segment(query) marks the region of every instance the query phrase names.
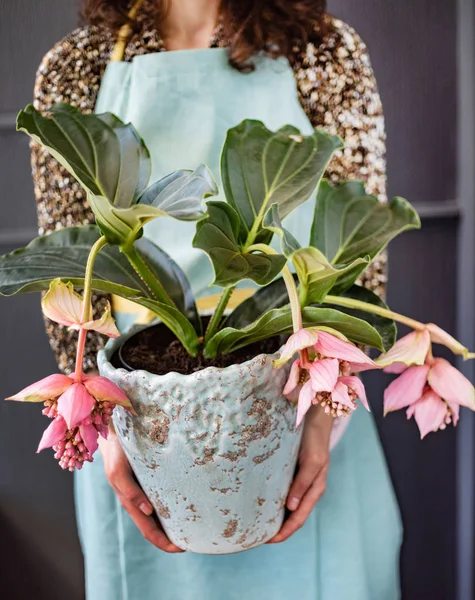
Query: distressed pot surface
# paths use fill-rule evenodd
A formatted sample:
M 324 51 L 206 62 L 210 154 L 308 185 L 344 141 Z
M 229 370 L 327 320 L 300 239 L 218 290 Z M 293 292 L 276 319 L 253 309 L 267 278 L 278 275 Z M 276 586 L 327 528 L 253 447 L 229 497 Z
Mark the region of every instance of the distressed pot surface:
M 243 551 L 264 543 L 276 534 L 283 522 L 285 501 L 295 468 L 301 433 L 294 428 L 296 408 L 281 395 L 289 368 L 277 370 L 272 367 L 272 357 L 262 354 L 247 362 L 222 369 L 211 367 L 189 375 L 170 373 L 160 376 L 144 371 L 129 371 L 114 368 L 109 361 L 115 351 L 128 336 L 111 340 L 98 356 L 99 371 L 120 386 L 132 402 L 137 416 L 119 407 L 114 412 L 114 423 L 118 436 L 139 481 L 153 505 L 168 536 L 179 547 L 196 553 L 221 554 Z

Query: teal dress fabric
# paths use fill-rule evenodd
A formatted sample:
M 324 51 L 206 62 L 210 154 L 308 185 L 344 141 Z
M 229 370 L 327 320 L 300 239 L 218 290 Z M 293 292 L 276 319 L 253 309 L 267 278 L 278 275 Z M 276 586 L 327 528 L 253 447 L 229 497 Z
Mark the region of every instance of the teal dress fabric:
M 359 408 L 354 414 L 340 442 L 332 451 L 326 492 L 301 530 L 283 544 L 267 545 L 234 555 L 210 556 L 189 553 L 169 555 L 148 544 L 122 507 L 106 480 L 100 455 L 76 475 L 76 504 L 79 532 L 85 558 L 87 600 L 362 600 L 395 600 L 399 598 L 399 552 L 402 533 L 399 512 L 372 415 Z M 226 130 L 247 118 L 259 119 L 272 130 L 289 123 L 308 134 L 312 127 L 299 103 L 293 73 L 287 61 L 259 58 L 254 73 L 242 74 L 229 67 L 225 49 L 211 49 L 160 53 L 135 57 L 132 63 L 111 63 L 106 70 L 97 105 L 96 112 L 110 111 L 135 125 L 151 151 L 154 181 L 175 169 L 193 169 L 203 162 L 208 165 L 219 182 L 219 156 Z M 197 295 L 208 294 L 212 273 L 208 258 L 190 247 L 195 225 L 162 218 L 148 224 L 145 234 L 168 252 L 186 272 Z M 286 225 L 299 239 L 306 240 L 310 228 L 312 206 L 309 202 L 286 220 Z

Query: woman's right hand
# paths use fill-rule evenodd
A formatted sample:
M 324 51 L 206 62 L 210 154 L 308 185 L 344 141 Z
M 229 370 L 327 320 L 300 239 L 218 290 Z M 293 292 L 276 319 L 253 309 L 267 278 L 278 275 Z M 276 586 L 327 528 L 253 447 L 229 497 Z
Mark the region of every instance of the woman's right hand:
M 103 459 L 106 477 L 116 494 L 123 508 L 127 511 L 145 539 L 161 550 L 171 553 L 184 552 L 170 541 L 161 527 L 157 518 L 153 513 L 153 508 L 142 489 L 137 482 L 127 458 L 114 431 L 110 428 L 108 440 L 100 439 L 99 447 Z

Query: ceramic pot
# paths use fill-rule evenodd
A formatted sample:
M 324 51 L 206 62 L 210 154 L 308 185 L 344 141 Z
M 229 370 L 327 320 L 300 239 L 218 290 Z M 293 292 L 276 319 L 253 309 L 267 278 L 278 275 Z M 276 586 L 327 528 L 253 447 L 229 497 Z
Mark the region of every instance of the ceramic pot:
M 262 354 L 246 362 L 223 368 L 210 367 L 189 375 L 172 372 L 165 375 L 155 375 L 143 370 L 131 371 L 114 367 L 109 361 L 121 344 L 138 329 L 134 329 L 129 334 L 110 341 L 97 357 L 100 373 L 120 386 L 133 404 L 137 417 L 119 407 L 115 408 L 113 421 L 119 438 L 138 480 L 154 507 L 164 529 L 171 541 L 181 548 L 195 553 L 220 554 L 239 552 L 263 544 L 277 533 L 283 521 L 285 501 L 295 469 L 302 428 L 295 430 L 296 408 L 282 396 L 282 392 L 290 367 L 275 370 L 272 365 L 273 356 Z

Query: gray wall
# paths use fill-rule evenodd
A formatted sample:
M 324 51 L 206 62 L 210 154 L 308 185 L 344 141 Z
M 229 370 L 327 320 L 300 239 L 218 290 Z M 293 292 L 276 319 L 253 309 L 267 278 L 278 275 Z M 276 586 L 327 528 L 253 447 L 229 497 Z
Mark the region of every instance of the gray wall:
M 456 325 L 457 179 L 456 0 L 406 0 L 400 3 L 374 0 L 330 0 L 330 11 L 354 25 L 368 44 L 384 103 L 388 134 L 389 193 L 405 196 L 419 207 L 423 216 L 423 232 L 406 234 L 392 245 L 389 297 L 392 307 L 420 319 L 433 320 L 454 334 Z M 45 424 L 37 407 L 0 403 L 0 597 L 10 600 L 26 598 L 33 594 L 38 598 L 79 600 L 82 596 L 82 560 L 76 535 L 72 501 L 72 477 L 58 469 L 50 453 L 33 454 Z M 401 566 L 405 600 L 452 600 L 455 596 L 456 542 L 456 431 L 450 430 L 419 443 L 415 424 L 407 424 L 403 414 L 395 414 L 382 421 L 381 396 L 389 378 L 378 373 L 366 377 L 407 530 Z M 1 158 L 0 179 L 2 214 L 0 222 L 0 253 L 24 244 L 34 235 L 35 215 L 29 170 L 27 138 L 13 131 L 14 114 L 30 101 L 35 69 L 46 50 L 76 24 L 74 0 L 49 0 L 43 3 L 24 0 L 0 0 L 0 153 Z M 37 295 L 14 299 L 0 299 L 1 362 L 0 397 L 6 396 L 55 369 L 43 329 Z
M 59 470 L 50 454 L 34 454 L 45 423 L 38 407 L 0 402 L 0 597 L 6 600 L 22 600 L 29 597 L 76 600 L 83 597 L 83 576 L 82 557 L 78 543 L 74 518 L 72 478 Z M 35 72 L 43 54 L 59 39 L 76 25 L 75 2 L 52 0 L 44 2 L 1 0 L 0 5 L 0 153 L 1 160 L 0 181 L 2 215 L 0 219 L 0 254 L 26 243 L 35 235 L 36 217 L 30 176 L 28 139 L 14 130 L 15 113 L 31 101 Z M 0 299 L 0 329 L 2 342 L 0 352 L 0 398 L 4 397 L 45 375 L 55 371 L 55 365 L 43 328 L 38 296 L 32 295 L 14 299 Z
M 386 119 L 389 195 L 403 195 L 418 207 L 423 217 L 423 230 L 403 235 L 391 245 L 389 301 L 394 309 L 423 320 L 436 322 L 455 335 L 456 331 L 456 263 L 458 224 L 457 180 L 457 80 L 456 33 L 457 3 L 453 0 L 407 0 L 403 2 L 382 2 L 378 0 L 329 0 L 332 12 L 352 24 L 367 43 L 382 96 Z M 421 444 L 414 423 L 407 424 L 403 411 L 383 419 L 381 407 L 382 391 L 390 379 L 382 374 L 370 374 L 366 379 L 372 389 L 373 407 L 393 478 L 405 525 L 405 541 L 401 560 L 404 600 L 450 600 L 455 597 L 456 549 L 456 431 L 452 429 L 440 435 L 429 436 Z

